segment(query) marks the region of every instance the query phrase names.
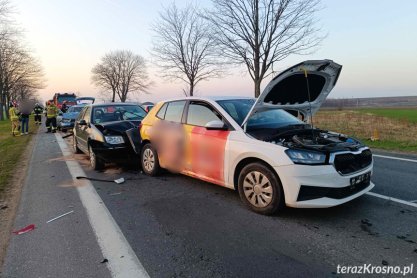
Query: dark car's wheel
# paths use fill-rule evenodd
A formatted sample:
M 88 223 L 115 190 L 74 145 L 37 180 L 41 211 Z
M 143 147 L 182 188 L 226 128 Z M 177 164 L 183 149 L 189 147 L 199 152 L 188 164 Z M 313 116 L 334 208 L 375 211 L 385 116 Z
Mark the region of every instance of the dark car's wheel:
M 78 147 L 76 137 L 77 136 L 73 135 L 73 145 L 72 143 L 73 148 L 73 152 L 76 154 L 80 154 L 81 152 L 81 151 Z
M 91 167 L 95 170 L 100 170 L 104 168 L 105 164 L 103 160 L 96 156 L 96 154 L 90 145 L 89 147 L 89 154 Z
M 240 197 L 243 202 L 247 206 L 252 210 L 258 213 L 269 215 L 274 213 L 285 206 L 285 202 L 283 190 L 279 180 L 273 171 L 263 164 L 259 163 L 251 163 L 244 167 L 240 173 L 238 181 L 238 188 Z
M 148 175 L 153 176 L 157 175 L 160 169 L 158 157 L 157 153 L 154 147 L 149 143 L 142 148 L 141 155 L 140 160 L 141 158 L 141 164 L 143 172 Z

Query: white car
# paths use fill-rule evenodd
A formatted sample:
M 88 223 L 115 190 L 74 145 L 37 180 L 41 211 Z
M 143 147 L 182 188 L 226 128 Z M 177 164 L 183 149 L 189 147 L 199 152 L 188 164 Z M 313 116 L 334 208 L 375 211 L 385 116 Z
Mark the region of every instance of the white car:
M 317 111 L 335 85 L 342 67 L 330 60 L 306 61 L 290 68 L 273 79 L 267 86 L 258 99 L 233 97 L 193 97 L 170 100 L 158 103 L 142 121 L 141 132 L 142 143 L 141 160 L 143 171 L 150 175 L 155 175 L 161 167 L 233 189 L 238 190 L 242 201 L 254 211 L 265 214 L 272 214 L 286 205 L 292 207 L 309 208 L 330 207 L 347 202 L 362 195 L 372 189 L 375 185 L 370 180 L 373 167 L 372 153 L 368 148 L 356 139 L 340 134 L 313 128 L 292 114 L 298 114 L 305 119 Z

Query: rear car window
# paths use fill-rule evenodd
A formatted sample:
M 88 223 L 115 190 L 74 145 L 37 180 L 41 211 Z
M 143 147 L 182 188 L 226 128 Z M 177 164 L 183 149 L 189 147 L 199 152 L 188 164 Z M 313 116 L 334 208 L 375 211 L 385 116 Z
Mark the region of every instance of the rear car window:
M 164 119 L 167 121 L 181 123 L 183 111 L 186 101 L 176 101 L 168 103 L 168 106 L 166 110 L 165 117 Z
M 160 109 L 156 115 L 156 117 L 161 118 L 159 119 L 164 119 L 165 117 L 166 110 L 168 105 L 166 102 Z

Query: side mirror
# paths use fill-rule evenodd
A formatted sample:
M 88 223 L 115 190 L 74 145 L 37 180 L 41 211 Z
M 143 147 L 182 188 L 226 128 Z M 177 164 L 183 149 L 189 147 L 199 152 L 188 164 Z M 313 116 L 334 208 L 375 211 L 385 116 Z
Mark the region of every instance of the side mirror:
M 224 123 L 224 122 L 217 120 L 213 120 L 215 121 L 211 121 L 206 124 L 205 127 L 208 130 L 227 130 L 228 128 Z
M 78 122 L 78 123 L 80 126 L 84 126 L 87 125 L 87 122 L 83 119 Z

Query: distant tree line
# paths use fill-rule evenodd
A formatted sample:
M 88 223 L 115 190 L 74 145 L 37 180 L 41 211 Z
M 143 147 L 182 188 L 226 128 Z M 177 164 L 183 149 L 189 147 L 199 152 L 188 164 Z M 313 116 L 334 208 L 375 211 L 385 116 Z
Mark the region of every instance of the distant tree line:
M 44 87 L 44 77 L 42 67 L 38 60 L 34 58 L 31 52 L 23 43 L 22 33 L 16 25 L 12 17 L 12 8 L 9 1 L 5 0 L 0 0 L 0 120 L 4 120 L 4 114 L 8 115 L 3 110 L 8 110 L 10 101 L 24 101 L 36 97 L 36 91 Z

